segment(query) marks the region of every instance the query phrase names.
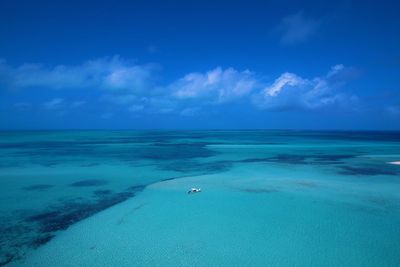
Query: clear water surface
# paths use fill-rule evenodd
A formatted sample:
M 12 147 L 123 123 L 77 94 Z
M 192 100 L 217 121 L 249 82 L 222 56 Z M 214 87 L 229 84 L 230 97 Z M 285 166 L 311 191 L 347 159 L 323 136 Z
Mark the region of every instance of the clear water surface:
M 387 162 L 400 160 L 400 132 L 388 132 L 251 131 L 37 131 L 33 132 L 0 132 L 0 265 L 13 266 L 400 266 L 400 167 Z M 201 193 L 188 195 L 187 190 L 193 186 L 203 188 Z

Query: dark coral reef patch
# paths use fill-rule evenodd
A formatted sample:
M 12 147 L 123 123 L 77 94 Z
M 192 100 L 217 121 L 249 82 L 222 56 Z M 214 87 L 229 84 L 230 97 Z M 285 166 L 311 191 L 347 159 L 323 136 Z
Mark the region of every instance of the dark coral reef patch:
M 136 186 L 130 188 L 126 191 L 118 193 L 114 193 L 98 194 L 96 200 L 92 201 L 83 201 L 79 199 L 75 200 L 67 201 L 53 207 L 51 207 L 41 213 L 30 216 L 25 219 L 28 222 L 36 222 L 39 226 L 40 232 L 45 233 L 49 233 L 66 229 L 71 225 L 79 221 L 89 217 L 94 214 L 105 209 L 124 201 L 132 197 L 137 193 L 143 190 L 144 186 Z
M 75 187 L 86 187 L 99 186 L 106 185 L 108 182 L 104 180 L 96 179 L 89 179 L 87 180 L 83 180 L 75 182 L 71 184 L 70 185 L 70 186 Z
M 341 166 L 341 171 L 340 169 L 339 174 L 347 175 L 366 176 L 387 175 L 396 175 L 399 173 L 394 170 L 391 170 L 386 167 L 387 168 L 381 167 L 383 168 L 373 166 L 371 167 L 361 167 L 345 166 Z
M 315 164 L 324 165 L 337 164 L 341 164 L 343 160 L 353 158 L 358 155 L 352 154 L 278 154 L 270 157 L 250 158 L 241 160 L 238 162 L 247 163 L 257 163 L 268 162 L 290 164 Z
M 43 210 L 34 213 L 30 212 L 27 215 L 26 211 L 19 215 L 18 221 L 10 221 L 4 220 L 0 222 L 0 266 L 2 266 L 23 258 L 24 256 L 24 248 L 31 248 L 35 249 L 51 240 L 55 235 L 57 231 L 64 230 L 73 224 L 79 221 L 89 217 L 99 212 L 124 201 L 134 196 L 146 187 L 142 185 L 136 185 L 128 188 L 124 191 L 116 193 L 110 190 L 97 190 L 93 191 L 94 197 L 85 199 L 79 198 L 61 202 L 48 207 Z
M 34 184 L 36 185 L 26 186 L 28 187 L 23 187 L 24 190 L 29 191 L 43 191 L 49 189 L 53 187 L 53 185 L 45 184 Z

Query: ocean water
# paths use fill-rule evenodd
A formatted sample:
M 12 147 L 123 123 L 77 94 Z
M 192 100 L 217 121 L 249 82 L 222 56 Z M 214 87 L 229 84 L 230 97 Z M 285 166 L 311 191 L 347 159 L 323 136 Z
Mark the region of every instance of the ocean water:
M 259 266 L 400 266 L 400 166 L 387 163 L 400 160 L 400 132 L 233 131 L 36 131 L 32 132 L 0 132 L 0 266 Z M 202 187 L 202 193 L 186 194 L 191 187 Z

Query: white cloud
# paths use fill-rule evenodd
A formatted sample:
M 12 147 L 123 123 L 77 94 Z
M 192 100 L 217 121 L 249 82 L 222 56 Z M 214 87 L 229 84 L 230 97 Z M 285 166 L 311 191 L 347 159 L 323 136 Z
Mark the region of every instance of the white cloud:
M 105 88 L 115 90 L 124 90 L 124 89 L 132 91 L 138 91 L 146 89 L 149 87 L 152 79 L 152 73 L 148 69 L 141 66 L 133 66 L 131 67 L 119 67 L 114 70 L 110 71 L 110 73 L 104 77 L 103 86 Z
M 334 76 L 339 74 L 339 73 L 345 69 L 344 65 L 342 64 L 338 64 L 334 66 L 333 66 L 329 72 L 328 71 L 327 78 L 334 77 Z
M 268 86 L 260 93 L 253 96 L 253 100 L 257 107 L 264 109 L 280 110 L 295 109 L 315 109 L 334 105 L 338 105 L 342 106 L 349 103 L 355 103 L 358 99 L 353 95 L 340 92 L 339 89 L 354 75 L 350 75 L 353 69 L 344 67 L 343 65 L 337 65 L 332 67 L 328 74 L 322 77 L 316 77 L 312 79 L 308 79 L 302 78 L 294 74 L 286 72 L 276 79 L 272 85 Z
M 232 68 L 224 70 L 219 67 L 203 74 L 197 72 L 188 74 L 183 77 L 169 86 L 173 93 L 173 96 L 178 99 L 193 99 L 195 98 L 206 99 L 210 101 L 219 103 L 231 101 L 249 94 L 255 87 L 257 83 L 253 73 L 247 70 L 243 71 L 238 71 Z
M 297 13 L 284 17 L 278 27 L 277 26 L 277 31 L 281 33 L 281 44 L 294 44 L 304 42 L 308 40 L 317 30 L 320 24 L 320 22 L 314 19 L 305 17 L 302 11 Z
M 277 79 L 275 81 L 272 85 L 264 89 L 264 93 L 265 95 L 274 96 L 278 95 L 283 88 L 287 86 L 297 86 L 307 83 L 303 79 L 296 75 L 291 73 L 286 72 L 283 74 Z
M 67 66 L 61 65 L 51 68 L 46 67 L 40 64 L 24 64 L 19 67 L 11 67 L 4 60 L 0 60 L 0 85 L 21 89 L 31 87 L 40 87 L 44 89 L 66 89 L 95 90 L 90 99 L 83 94 L 81 99 L 72 102 L 67 99 L 55 98 L 39 105 L 48 110 L 64 110 L 90 105 L 93 99 L 98 100 L 109 110 L 114 111 L 113 106 L 132 112 L 155 113 L 173 113 L 185 116 L 195 116 L 200 111 L 216 105 L 248 105 L 249 109 L 253 105 L 259 109 L 272 110 L 299 109 L 313 109 L 356 102 L 357 98 L 347 93 L 342 92 L 342 87 L 356 75 L 356 71 L 340 64 L 332 67 L 324 76 L 312 78 L 304 78 L 294 73 L 285 72 L 269 83 L 265 83 L 264 79 L 249 70 L 240 71 L 233 68 L 225 69 L 218 67 L 205 72 L 195 72 L 189 73 L 169 84 L 161 85 L 155 84 L 155 65 L 136 65 L 119 57 L 113 57 L 88 61 L 78 66 Z
M 54 67 L 50 67 L 40 64 L 25 63 L 18 67 L 9 66 L 5 61 L 0 61 L 0 84 L 4 84 L 11 89 L 20 89 L 32 87 L 59 89 L 74 89 L 91 88 L 95 87 L 112 90 L 127 90 L 134 91 L 147 89 L 152 84 L 154 76 L 153 72 L 157 68 L 153 65 L 136 65 L 129 61 L 124 60 L 117 56 L 110 58 L 104 58 L 87 61 L 80 65 L 71 66 L 63 65 L 58 65 Z
M 334 65 L 325 76 L 317 77 L 309 79 L 301 77 L 293 73 L 287 72 L 283 73 L 268 85 L 249 71 L 240 72 L 231 68 L 225 70 L 218 68 L 209 71 L 205 73 L 190 73 L 172 84 L 168 87 L 173 97 L 172 100 L 177 102 L 177 106 L 181 109 L 180 115 L 195 115 L 197 110 L 206 105 L 220 105 L 234 102 L 234 100 L 238 100 L 254 104 L 257 108 L 266 110 L 311 109 L 317 109 L 332 106 L 342 107 L 354 104 L 358 101 L 358 98 L 348 93 L 343 93 L 341 90 L 345 83 L 354 77 L 355 70 L 341 65 Z

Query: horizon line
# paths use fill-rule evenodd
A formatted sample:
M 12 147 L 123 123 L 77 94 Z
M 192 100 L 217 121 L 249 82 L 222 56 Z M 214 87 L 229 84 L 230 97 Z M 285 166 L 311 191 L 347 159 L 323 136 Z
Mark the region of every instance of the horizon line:
M 0 129 L 0 132 L 42 132 L 75 131 L 144 131 L 157 131 L 161 132 L 166 131 L 174 131 L 178 132 L 191 131 L 299 131 L 332 132 L 400 132 L 400 129 L 357 129 L 335 128 L 329 129 L 307 128 L 109 128 L 111 129 L 103 128 L 48 128 L 36 129 L 32 128 L 22 129 L 15 128 L 15 129 L 9 128 L 11 129 Z

